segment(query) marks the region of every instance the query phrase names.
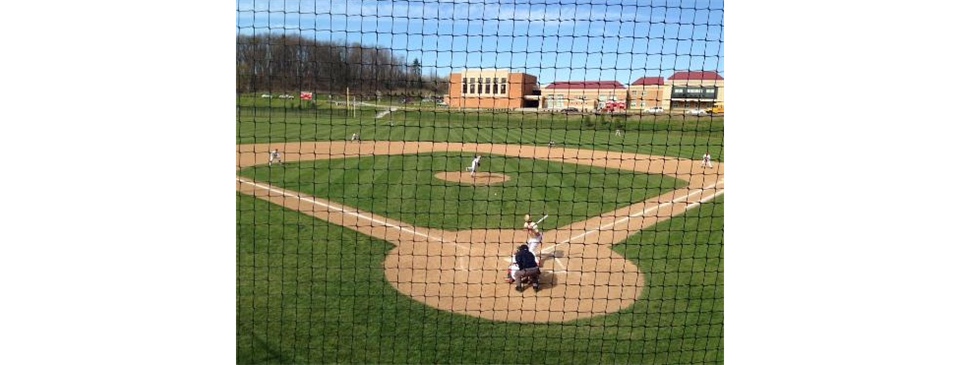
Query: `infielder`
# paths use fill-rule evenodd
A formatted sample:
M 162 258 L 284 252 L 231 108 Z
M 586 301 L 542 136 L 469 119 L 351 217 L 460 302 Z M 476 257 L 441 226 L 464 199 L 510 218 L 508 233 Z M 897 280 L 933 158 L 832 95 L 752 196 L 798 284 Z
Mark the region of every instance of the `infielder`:
M 280 153 L 278 149 L 275 149 L 269 152 L 269 159 L 268 166 L 271 166 L 275 161 L 279 164 L 282 164 Z
M 701 168 L 705 166 L 709 168 L 712 168 L 711 157 L 709 153 L 710 152 L 706 152 L 703 156 L 701 164 Z
M 353 133 L 350 140 L 353 141 L 359 141 L 359 137 L 358 133 Z

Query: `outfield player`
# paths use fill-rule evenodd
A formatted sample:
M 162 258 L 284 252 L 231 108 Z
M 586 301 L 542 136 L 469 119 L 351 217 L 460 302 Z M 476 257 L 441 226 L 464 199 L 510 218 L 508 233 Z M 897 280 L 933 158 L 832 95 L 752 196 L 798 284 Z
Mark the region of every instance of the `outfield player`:
M 359 137 L 358 133 L 353 133 L 351 137 L 350 141 L 359 141 Z
M 703 156 L 701 164 L 701 168 L 705 166 L 709 168 L 712 168 L 711 157 L 709 153 L 710 152 L 706 152 Z

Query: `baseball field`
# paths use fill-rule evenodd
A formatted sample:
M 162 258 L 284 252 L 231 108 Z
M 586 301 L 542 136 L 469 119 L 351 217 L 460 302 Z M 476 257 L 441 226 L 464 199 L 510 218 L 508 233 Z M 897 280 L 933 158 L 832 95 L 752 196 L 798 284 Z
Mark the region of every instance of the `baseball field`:
M 632 117 L 402 108 L 376 119 L 383 108 L 369 103 L 351 111 L 336 103 L 259 100 L 252 94 L 237 99 L 237 362 L 244 363 L 655 363 L 659 364 L 723 362 L 723 117 Z M 541 218 L 543 290 L 518 292 L 503 280 L 512 253 L 526 238 L 521 217 L 527 213 Z M 474 155 L 482 155 L 477 177 L 463 171 Z M 280 150 L 282 163 L 268 164 L 271 150 Z M 701 166 L 700 155 L 712 154 L 713 168 Z

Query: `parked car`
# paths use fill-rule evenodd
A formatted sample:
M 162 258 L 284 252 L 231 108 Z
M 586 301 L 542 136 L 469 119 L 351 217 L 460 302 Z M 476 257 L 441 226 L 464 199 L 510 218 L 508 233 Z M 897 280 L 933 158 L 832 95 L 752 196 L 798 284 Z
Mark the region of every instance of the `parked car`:
M 294 97 L 293 95 L 285 94 L 281 95 L 277 98 L 284 99 L 293 99 Z
M 626 112 L 626 103 L 623 101 L 618 101 L 612 100 L 604 102 L 600 105 L 601 107 L 599 111 L 605 113 L 611 113 Z
M 642 111 L 645 113 L 654 114 L 658 114 L 663 113 L 663 108 L 661 107 L 653 107 L 651 108 L 647 108 Z
M 689 109 L 685 111 L 685 114 L 696 115 L 705 115 L 707 114 L 707 110 L 703 109 Z
M 264 98 L 271 98 L 270 94 L 263 94 L 259 97 Z
M 563 108 L 561 111 L 565 113 L 575 112 L 579 112 L 580 110 L 574 107 L 566 107 L 568 108 Z

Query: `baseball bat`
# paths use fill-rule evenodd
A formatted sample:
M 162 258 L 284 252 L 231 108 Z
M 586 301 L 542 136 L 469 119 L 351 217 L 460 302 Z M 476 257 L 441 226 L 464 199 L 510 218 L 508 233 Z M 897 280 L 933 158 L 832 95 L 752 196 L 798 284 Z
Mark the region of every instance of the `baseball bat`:
M 549 216 L 548 215 L 544 215 L 543 217 L 539 219 L 536 223 L 539 224 L 545 219 Z

